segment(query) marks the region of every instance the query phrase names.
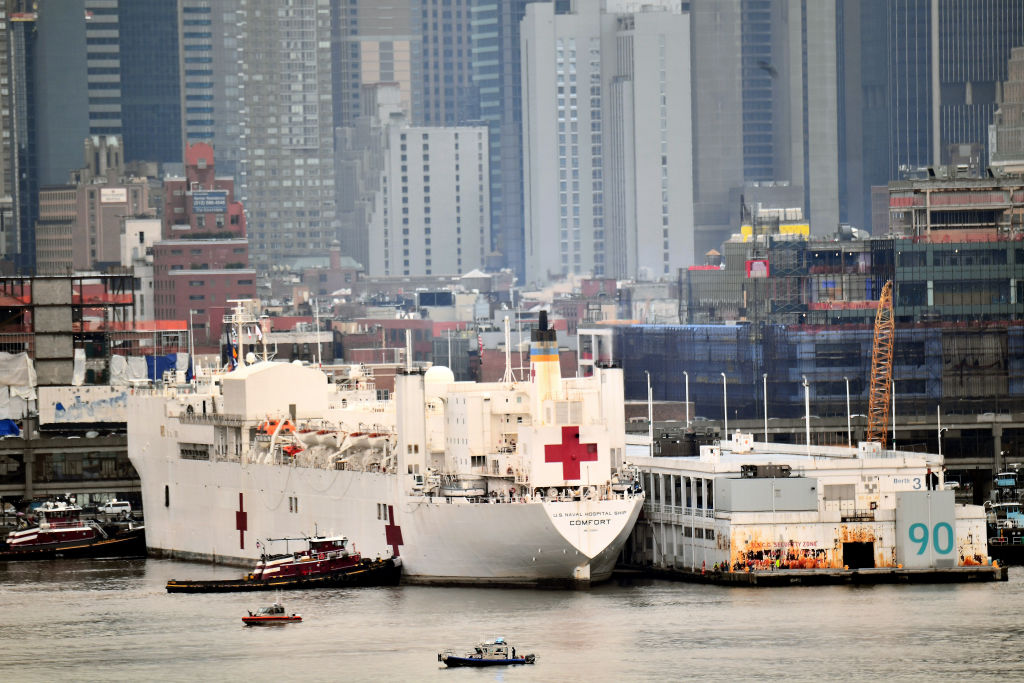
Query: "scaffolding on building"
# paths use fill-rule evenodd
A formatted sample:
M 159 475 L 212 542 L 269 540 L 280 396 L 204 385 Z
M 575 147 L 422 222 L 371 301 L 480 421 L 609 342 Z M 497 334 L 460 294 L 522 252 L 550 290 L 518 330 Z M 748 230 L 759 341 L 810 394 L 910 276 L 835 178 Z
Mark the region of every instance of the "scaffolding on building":
M 137 321 L 135 317 L 133 270 L 120 268 L 103 273 L 87 273 L 39 276 L 0 276 L 0 351 L 11 353 L 26 353 L 34 360 L 40 386 L 71 384 L 76 354 L 84 359 L 85 383 L 103 383 L 108 380 L 110 361 L 113 356 L 167 355 L 188 350 L 187 327 L 183 321 Z

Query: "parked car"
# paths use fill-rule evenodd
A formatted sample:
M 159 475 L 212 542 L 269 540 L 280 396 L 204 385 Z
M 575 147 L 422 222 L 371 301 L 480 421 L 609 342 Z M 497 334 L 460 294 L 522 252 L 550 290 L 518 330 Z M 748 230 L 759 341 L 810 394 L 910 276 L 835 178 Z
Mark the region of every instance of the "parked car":
M 130 514 L 132 510 L 130 503 L 126 501 L 110 500 L 105 503 L 98 508 L 98 512 L 109 514 Z

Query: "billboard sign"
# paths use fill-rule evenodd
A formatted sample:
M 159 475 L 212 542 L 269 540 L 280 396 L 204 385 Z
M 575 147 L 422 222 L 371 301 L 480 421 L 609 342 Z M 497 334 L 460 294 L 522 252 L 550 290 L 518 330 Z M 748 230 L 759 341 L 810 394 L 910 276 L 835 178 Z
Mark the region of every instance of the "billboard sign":
M 747 278 L 767 278 L 769 275 L 769 262 L 766 260 L 746 260 L 746 272 Z
M 954 492 L 950 490 L 928 490 L 922 476 L 912 479 L 915 490 L 897 491 L 896 526 L 896 559 L 904 568 L 917 569 L 956 566 L 958 559 L 958 543 L 956 535 L 956 523 Z
M 192 192 L 192 213 L 225 213 L 227 208 L 227 191 L 223 190 L 201 190 Z
M 120 188 L 101 188 L 100 193 L 100 200 L 102 204 L 117 203 L 127 203 L 127 188 L 122 187 Z

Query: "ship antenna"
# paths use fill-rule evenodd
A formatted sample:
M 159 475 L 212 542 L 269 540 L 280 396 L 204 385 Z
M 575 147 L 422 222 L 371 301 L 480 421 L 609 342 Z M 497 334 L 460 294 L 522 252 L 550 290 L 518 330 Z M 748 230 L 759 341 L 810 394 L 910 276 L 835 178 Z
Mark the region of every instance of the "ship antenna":
M 507 383 L 511 383 L 515 381 L 511 365 L 510 332 L 509 316 L 505 315 L 504 318 L 504 331 L 505 353 L 505 369 L 502 382 Z
M 237 339 L 238 367 L 243 367 L 246 365 L 244 357 L 244 339 L 243 337 L 244 325 L 248 320 L 246 314 L 245 304 L 252 301 L 250 299 L 228 299 L 227 303 L 235 305 L 233 314 L 225 315 L 224 322 L 236 326 Z
M 269 324 L 267 330 L 263 330 L 263 325 L 264 319 L 270 319 L 265 314 L 257 320 L 257 324 L 260 334 L 260 340 L 262 345 L 263 353 L 262 352 L 264 362 L 269 361 L 267 346 L 267 334 L 269 331 Z
M 521 309 L 515 308 L 516 314 L 518 337 L 519 372 L 520 380 L 525 376 L 523 362 L 523 345 L 522 322 L 522 314 Z

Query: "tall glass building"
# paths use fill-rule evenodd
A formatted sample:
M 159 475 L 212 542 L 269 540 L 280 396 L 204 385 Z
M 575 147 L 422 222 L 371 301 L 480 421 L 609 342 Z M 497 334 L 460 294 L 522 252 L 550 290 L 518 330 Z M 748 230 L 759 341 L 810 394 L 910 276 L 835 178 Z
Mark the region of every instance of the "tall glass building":
M 132 2 L 125 0 L 85 0 L 86 59 L 89 99 L 89 133 L 95 135 L 122 135 L 127 161 L 180 162 L 182 157 L 178 58 L 177 9 L 173 2 Z

